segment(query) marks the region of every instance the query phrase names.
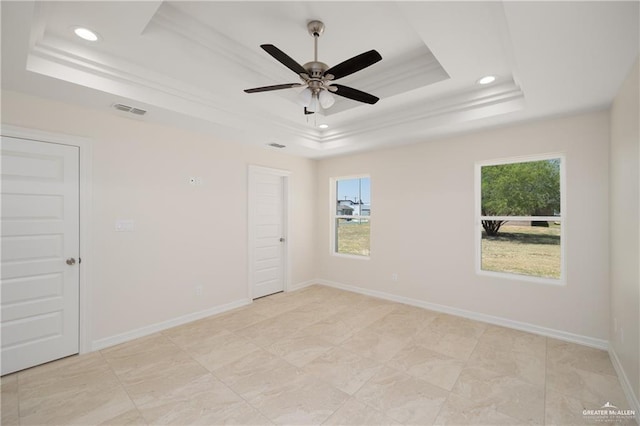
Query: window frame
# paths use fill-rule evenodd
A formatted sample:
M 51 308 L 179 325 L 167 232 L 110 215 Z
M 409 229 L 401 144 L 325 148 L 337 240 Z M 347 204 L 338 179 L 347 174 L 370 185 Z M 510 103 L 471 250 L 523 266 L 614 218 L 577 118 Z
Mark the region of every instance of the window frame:
M 558 285 L 562 286 L 566 285 L 566 256 L 568 244 L 566 236 L 567 215 L 566 196 L 566 155 L 560 152 L 511 157 L 490 160 L 476 161 L 475 166 L 474 180 L 475 196 L 474 210 L 475 224 L 474 240 L 475 258 L 475 271 L 477 275 L 543 284 Z M 482 269 L 482 220 L 495 220 L 528 221 L 534 220 L 547 221 L 559 221 L 561 226 L 560 233 L 560 278 L 539 277 L 511 272 L 488 271 Z M 551 160 L 560 159 L 560 216 L 485 216 L 481 215 L 482 199 L 482 167 L 507 164 Z
M 371 175 L 367 174 L 359 174 L 355 175 L 351 175 L 334 177 L 330 178 L 330 189 L 329 193 L 330 197 L 330 212 L 329 216 L 330 220 L 329 230 L 330 228 L 329 249 L 332 256 L 352 259 L 369 260 L 371 256 L 371 213 L 365 216 L 361 215 L 338 215 L 336 210 L 337 204 L 337 185 L 338 181 L 345 180 L 369 178 L 371 185 Z M 337 229 L 336 225 L 338 219 L 353 219 L 356 218 L 366 218 L 369 222 L 370 227 L 369 236 L 369 255 L 363 255 L 343 253 L 339 253 L 336 246 L 337 240 Z M 368 205 L 372 206 L 372 200 L 370 200 Z M 370 198 L 373 198 L 373 194 L 370 194 Z

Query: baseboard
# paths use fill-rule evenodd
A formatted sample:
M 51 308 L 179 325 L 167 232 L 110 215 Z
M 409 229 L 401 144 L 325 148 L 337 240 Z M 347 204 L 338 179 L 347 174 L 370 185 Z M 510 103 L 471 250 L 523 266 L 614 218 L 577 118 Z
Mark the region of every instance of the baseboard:
M 288 289 L 287 288 L 287 292 L 299 290 L 306 287 L 313 285 L 317 283 L 317 280 L 310 280 L 290 285 Z
M 634 391 L 623 368 L 621 363 L 616 352 L 613 347 L 610 347 L 608 351 L 622 388 L 627 399 L 630 405 L 630 409 L 635 411 L 636 421 L 640 425 L 640 403 L 637 396 Z
M 210 316 L 221 313 L 247 305 L 253 302 L 249 299 L 241 299 L 241 300 L 218 306 L 208 309 L 192 313 L 165 321 L 138 328 L 130 331 L 94 341 L 91 346 L 91 351 L 96 351 L 155 333 L 177 326 L 184 324 Z
M 552 329 L 531 324 L 465 310 L 448 306 L 431 303 L 420 300 L 392 294 L 375 290 L 371 290 L 336 282 L 320 279 L 316 279 L 315 283 L 391 301 L 397 302 L 430 310 L 449 314 L 471 319 L 496 325 L 545 336 L 600 349 L 607 350 L 609 349 L 608 341 L 591 337 L 576 334 L 559 330 Z
M 91 351 L 99 350 L 158 332 L 213 315 L 221 313 L 250 304 L 252 301 L 249 299 L 243 299 L 238 301 L 189 314 L 169 320 L 136 329 L 123 333 L 105 338 L 93 341 L 91 345 Z M 317 280 L 309 280 L 291 285 L 287 291 L 295 291 L 316 284 Z

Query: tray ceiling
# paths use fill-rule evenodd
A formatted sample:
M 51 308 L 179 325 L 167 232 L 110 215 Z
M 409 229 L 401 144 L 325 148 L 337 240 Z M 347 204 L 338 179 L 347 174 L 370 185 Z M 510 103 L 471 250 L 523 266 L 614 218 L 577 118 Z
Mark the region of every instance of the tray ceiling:
M 422 140 L 460 132 L 607 106 L 638 54 L 638 2 L 593 2 L 565 3 L 529 2 L 160 2 L 2 2 L 2 89 L 20 91 L 124 114 L 111 106 L 118 103 L 149 111 L 136 119 L 173 125 L 211 133 L 233 142 L 266 145 L 279 142 L 293 155 L 320 157 Z M 259 44 L 272 43 L 302 64 L 313 59 L 313 40 L 306 31 L 307 21 L 320 18 L 327 26 L 319 42 L 319 60 L 330 66 L 373 48 L 383 56 L 383 61 L 338 81 L 382 98 L 375 106 L 337 97 L 336 105 L 321 113 L 306 117 L 295 99 L 300 88 L 246 95 L 242 89 L 266 85 L 297 82 L 297 76 L 259 48 Z M 92 43 L 78 39 L 71 30 L 74 26 L 85 26 L 99 32 L 100 41 Z M 495 74 L 497 82 L 484 86 L 477 85 L 478 78 Z

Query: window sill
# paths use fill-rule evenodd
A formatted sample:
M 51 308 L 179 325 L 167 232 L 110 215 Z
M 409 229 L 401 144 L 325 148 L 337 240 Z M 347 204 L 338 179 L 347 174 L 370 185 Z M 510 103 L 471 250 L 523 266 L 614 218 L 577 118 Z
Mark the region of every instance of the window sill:
M 347 254 L 332 252 L 332 256 L 336 257 L 349 259 L 366 260 L 370 260 L 370 256 L 359 255 Z
M 558 286 L 565 286 L 567 281 L 563 278 L 559 279 L 547 278 L 523 275 L 514 273 L 504 272 L 500 272 L 480 270 L 476 270 L 476 275 L 486 276 L 495 278 L 506 279 L 514 281 L 520 281 L 533 283 L 538 284 Z

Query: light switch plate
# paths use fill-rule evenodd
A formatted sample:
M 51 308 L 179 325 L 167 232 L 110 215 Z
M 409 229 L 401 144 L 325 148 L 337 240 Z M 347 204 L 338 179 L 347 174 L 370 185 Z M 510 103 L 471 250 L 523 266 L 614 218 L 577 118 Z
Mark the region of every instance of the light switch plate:
M 115 230 L 118 232 L 133 232 L 134 230 L 134 220 L 116 220 L 115 225 Z

